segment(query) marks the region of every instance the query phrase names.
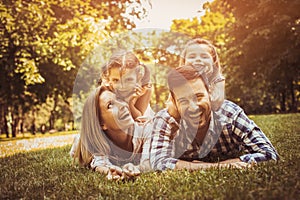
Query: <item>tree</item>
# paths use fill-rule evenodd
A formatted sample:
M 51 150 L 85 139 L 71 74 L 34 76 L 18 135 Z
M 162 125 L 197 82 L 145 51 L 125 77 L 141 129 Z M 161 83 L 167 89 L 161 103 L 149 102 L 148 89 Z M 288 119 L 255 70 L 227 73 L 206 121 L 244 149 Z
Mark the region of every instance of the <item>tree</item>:
M 235 99 L 240 99 L 241 104 L 245 106 L 251 113 L 272 112 L 297 112 L 299 99 L 299 80 L 300 48 L 299 44 L 300 38 L 300 17 L 299 12 L 300 6 L 300 2 L 296 0 L 289 1 L 285 0 L 277 1 L 260 0 L 254 1 L 240 1 L 234 0 L 232 1 L 220 0 L 215 1 L 220 4 L 225 2 L 230 6 L 230 10 L 233 14 L 236 20 L 228 32 L 234 39 L 227 44 L 228 50 L 231 54 L 227 57 L 229 66 L 236 68 L 235 72 L 236 82 L 241 82 L 239 87 L 234 83 L 229 87 L 229 91 Z
M 22 116 L 36 105 L 45 102 L 48 96 L 56 99 L 59 94 L 65 98 L 70 97 L 72 89 L 70 85 L 74 81 L 76 72 L 87 53 L 92 49 L 102 40 L 108 37 L 114 32 L 135 27 L 131 16 L 141 17 L 146 12 L 142 9 L 137 9 L 140 5 L 140 0 L 131 5 L 129 1 L 125 0 L 119 1 L 103 1 L 89 0 L 85 1 L 77 0 L 58 1 L 54 0 L 45 1 L 29 0 L 18 0 L 14 1 L 2 0 L 0 3 L 0 41 L 1 45 L 0 60 L 0 64 L 2 68 L 0 88 L 1 124 L 7 124 L 6 120 L 6 116 L 12 116 L 11 124 L 13 128 L 13 136 L 15 136 L 15 129 Z M 8 131 L 5 125 L 3 125 L 4 132 Z

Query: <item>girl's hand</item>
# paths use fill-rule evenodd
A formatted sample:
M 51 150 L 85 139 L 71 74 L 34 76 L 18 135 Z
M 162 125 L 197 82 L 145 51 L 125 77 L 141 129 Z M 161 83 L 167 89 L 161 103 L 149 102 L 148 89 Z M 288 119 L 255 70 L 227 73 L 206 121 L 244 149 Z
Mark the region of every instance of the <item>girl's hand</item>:
M 130 179 L 136 176 L 139 176 L 140 175 L 140 171 L 139 168 L 131 163 L 128 163 L 124 165 L 122 169 L 123 169 L 123 177 L 127 179 Z

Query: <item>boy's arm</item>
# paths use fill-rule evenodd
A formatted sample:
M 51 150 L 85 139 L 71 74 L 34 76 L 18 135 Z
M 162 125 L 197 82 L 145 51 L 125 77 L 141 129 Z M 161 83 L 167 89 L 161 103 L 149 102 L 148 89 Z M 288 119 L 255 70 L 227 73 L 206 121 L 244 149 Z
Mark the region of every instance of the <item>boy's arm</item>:
M 133 97 L 129 102 L 129 105 L 130 111 L 134 119 L 135 119 L 138 117 L 143 116 L 149 104 L 151 97 L 152 88 L 147 86 L 143 88 L 142 88 L 140 92 L 140 93 L 144 93 L 140 96 L 138 95 Z

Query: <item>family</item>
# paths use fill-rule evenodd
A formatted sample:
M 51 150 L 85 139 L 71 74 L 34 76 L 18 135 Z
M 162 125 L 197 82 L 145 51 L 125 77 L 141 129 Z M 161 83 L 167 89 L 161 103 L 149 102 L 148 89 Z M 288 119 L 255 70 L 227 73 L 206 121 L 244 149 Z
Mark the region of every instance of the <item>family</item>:
M 263 161 L 274 160 L 279 160 L 278 154 L 269 140 L 258 126 L 244 113 L 243 109 L 234 103 L 225 99 L 225 79 L 222 74 L 218 56 L 216 49 L 208 40 L 197 38 L 187 42 L 180 59 L 179 67 L 170 70 L 167 76 L 169 95 L 165 108 L 155 114 L 150 107 L 151 88 L 150 71 L 147 66 L 143 65 L 132 52 L 120 51 L 112 55 L 109 61 L 103 67 L 98 87 L 88 96 L 83 108 L 80 134 L 74 140 L 70 154 L 79 164 L 90 168 L 94 171 L 105 174 L 108 179 L 117 180 L 136 178 L 140 173 L 156 170 L 162 171 L 167 170 L 203 170 L 214 167 L 221 167 L 246 168 Z

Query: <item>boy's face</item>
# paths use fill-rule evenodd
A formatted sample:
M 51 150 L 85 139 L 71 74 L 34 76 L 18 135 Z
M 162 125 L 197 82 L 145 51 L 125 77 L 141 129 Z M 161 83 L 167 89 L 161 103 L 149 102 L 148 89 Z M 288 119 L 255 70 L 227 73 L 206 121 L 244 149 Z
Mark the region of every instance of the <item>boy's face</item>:
M 126 68 L 122 70 L 124 71 L 120 71 L 120 68 L 116 67 L 114 67 L 110 69 L 108 78 L 110 83 L 115 91 L 118 97 L 121 97 L 122 99 L 126 99 L 132 95 L 135 91 L 136 85 L 138 84 L 138 80 L 136 71 L 135 67 L 134 69 L 130 69 Z
M 211 103 L 209 98 L 209 94 L 202 79 L 198 78 L 193 80 L 189 80 L 187 83 L 176 87 L 172 90 L 175 96 L 175 103 L 177 107 L 179 113 L 182 119 L 186 121 L 189 126 L 194 129 L 201 128 L 205 126 L 210 122 L 211 110 Z
M 213 58 L 210 52 L 210 48 L 208 45 L 204 44 L 192 44 L 187 48 L 185 58 L 185 65 L 190 65 L 194 66 L 197 70 L 201 71 L 205 70 L 203 71 L 208 75 L 213 72 L 213 65 L 214 63 Z

